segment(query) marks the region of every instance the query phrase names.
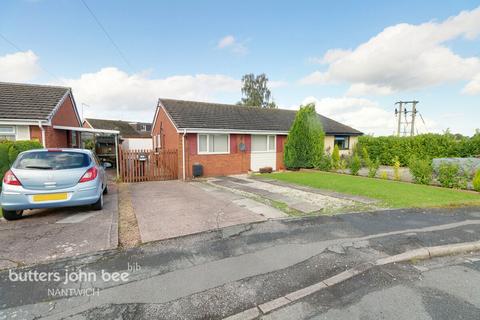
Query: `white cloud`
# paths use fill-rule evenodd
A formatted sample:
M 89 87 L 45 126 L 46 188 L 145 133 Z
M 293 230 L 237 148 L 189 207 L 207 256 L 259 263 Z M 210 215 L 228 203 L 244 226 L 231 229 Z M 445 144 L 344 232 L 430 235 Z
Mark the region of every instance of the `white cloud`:
M 480 33 L 480 7 L 470 11 L 464 11 L 439 23 L 435 22 L 429 22 L 417 25 L 403 23 L 389 27 L 359 46 L 353 50 L 334 49 L 328 51 L 319 61 L 328 65 L 326 71 L 317 71 L 304 78 L 301 82 L 305 84 L 332 82 L 344 82 L 353 85 L 349 90 L 349 94 L 386 94 L 398 91 L 422 88 L 447 82 L 471 80 L 474 76 L 480 72 L 480 59 L 476 57 L 462 57 L 454 52 L 447 46 L 447 42 L 461 38 L 472 40 L 476 39 Z
M 93 117 L 128 120 L 145 120 L 150 121 L 153 117 L 158 98 L 170 98 L 198 100 L 205 101 L 212 100 L 216 94 L 232 92 L 240 92 L 241 84 L 239 80 L 223 75 L 210 74 L 182 75 L 154 79 L 148 78 L 146 74 L 130 74 L 113 67 L 107 67 L 93 73 L 86 73 L 75 79 L 64 79 L 60 84 L 72 87 L 77 104 L 80 110 L 82 102 L 91 106 L 84 108 L 85 117 Z
M 480 94 L 480 73 L 479 73 L 465 86 L 462 92 L 466 94 L 474 95 L 476 94 Z
M 319 99 L 312 96 L 305 98 L 302 103 L 304 105 L 310 103 L 314 103 L 316 107 L 317 112 L 325 116 L 350 126 L 367 134 L 384 135 L 390 135 L 395 132 L 396 124 L 393 111 L 387 111 L 380 106 L 377 102 L 365 98 L 343 97 L 330 97 Z M 420 124 L 417 127 L 420 133 L 426 132 L 428 127 L 428 131 L 435 131 L 437 127 L 436 123 L 426 118 L 426 125 Z
M 0 81 L 11 82 L 25 82 L 31 80 L 39 73 L 40 69 L 38 62 L 38 56 L 34 52 L 29 50 L 30 51 L 18 52 L 11 54 L 7 54 L 3 56 L 0 56 Z
M 217 48 L 220 49 L 227 49 L 234 53 L 241 55 L 244 55 L 248 53 L 248 49 L 246 46 L 245 42 L 240 42 L 232 35 L 227 35 L 219 40 L 217 44 Z
M 231 46 L 235 43 L 235 39 L 234 36 L 230 35 L 228 35 L 219 40 L 217 47 L 221 49 Z

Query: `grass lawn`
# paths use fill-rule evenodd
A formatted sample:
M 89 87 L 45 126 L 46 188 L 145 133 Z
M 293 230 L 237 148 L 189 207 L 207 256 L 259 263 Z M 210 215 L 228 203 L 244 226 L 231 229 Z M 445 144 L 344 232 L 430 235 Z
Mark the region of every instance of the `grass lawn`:
M 382 204 L 388 207 L 400 208 L 413 207 L 436 207 L 449 206 L 472 205 L 480 205 L 480 194 L 450 189 L 386 180 L 324 172 L 285 172 L 265 175 L 265 177 L 287 182 L 294 183 L 316 188 L 334 191 L 348 194 L 364 196 L 380 200 Z

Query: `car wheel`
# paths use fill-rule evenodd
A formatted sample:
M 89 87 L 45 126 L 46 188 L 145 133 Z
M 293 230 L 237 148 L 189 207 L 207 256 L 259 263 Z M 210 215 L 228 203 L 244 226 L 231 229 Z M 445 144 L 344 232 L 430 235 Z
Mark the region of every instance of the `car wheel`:
M 103 193 L 101 193 L 100 197 L 92 206 L 93 210 L 102 210 L 103 208 Z
M 106 185 L 103 191 L 104 196 L 105 195 L 108 194 L 108 186 Z
M 7 220 L 17 220 L 21 218 L 22 218 L 23 210 L 3 210 L 3 217 Z

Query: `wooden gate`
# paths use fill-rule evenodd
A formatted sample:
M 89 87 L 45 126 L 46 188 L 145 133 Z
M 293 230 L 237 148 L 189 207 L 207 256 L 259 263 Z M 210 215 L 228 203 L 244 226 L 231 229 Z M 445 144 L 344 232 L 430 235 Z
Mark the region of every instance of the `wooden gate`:
M 119 147 L 119 166 L 120 176 L 123 182 L 138 182 L 147 181 L 170 180 L 178 179 L 178 155 L 177 150 L 163 150 L 156 152 L 152 150 L 124 150 Z

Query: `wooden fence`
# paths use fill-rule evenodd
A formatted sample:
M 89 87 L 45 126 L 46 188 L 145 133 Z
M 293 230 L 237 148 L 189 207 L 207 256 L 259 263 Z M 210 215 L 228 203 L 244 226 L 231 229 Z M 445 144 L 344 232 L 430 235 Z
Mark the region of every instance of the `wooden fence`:
M 170 180 L 178 179 L 178 155 L 177 150 L 162 150 L 158 152 L 151 150 L 124 150 L 120 147 L 119 152 L 119 166 L 120 176 L 123 182 L 138 182 L 147 181 Z

